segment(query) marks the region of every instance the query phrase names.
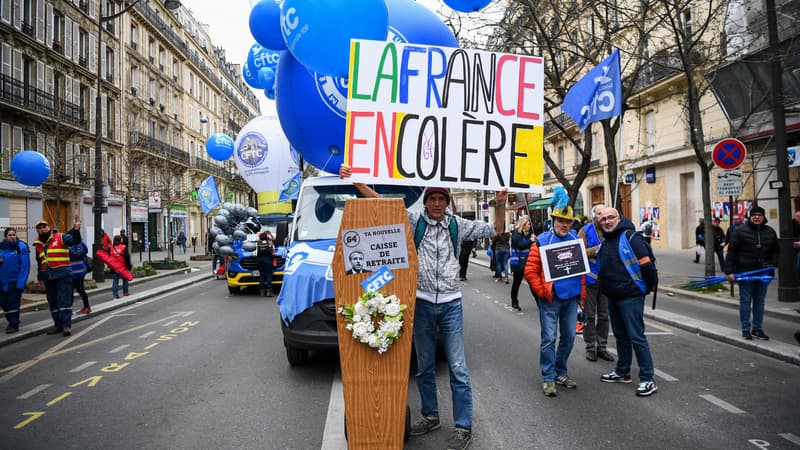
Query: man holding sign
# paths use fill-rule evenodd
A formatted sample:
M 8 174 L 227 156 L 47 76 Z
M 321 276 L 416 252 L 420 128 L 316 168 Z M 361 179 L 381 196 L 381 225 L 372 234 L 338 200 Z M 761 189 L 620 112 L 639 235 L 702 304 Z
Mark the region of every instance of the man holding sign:
M 568 206 L 557 206 L 551 214 L 553 221 L 553 229 L 539 235 L 531 248 L 524 273 L 526 278 L 538 299 L 539 315 L 541 328 L 540 365 L 543 378 L 543 391 L 545 396 L 552 397 L 556 396 L 556 383 L 572 390 L 577 387 L 577 383 L 568 375 L 567 362 L 574 344 L 577 316 L 577 304 L 585 298 L 585 283 L 583 274 L 587 268 L 587 264 L 581 264 L 581 260 L 585 261 L 585 251 L 582 246 L 583 242 L 571 228 L 574 217 L 572 208 Z M 567 245 L 554 247 L 548 252 L 547 246 L 563 243 Z M 556 343 L 559 327 L 561 336 L 556 350 Z M 575 246 L 569 241 L 575 241 Z
M 435 376 L 437 332 L 442 341 L 449 369 L 453 403 L 455 427 L 448 442 L 448 449 L 466 449 L 472 441 L 472 390 L 464 353 L 462 295 L 460 286 L 458 253 L 462 241 L 493 237 L 502 230 L 508 190 L 504 189 L 497 193 L 494 226 L 482 221 L 467 220 L 455 215 L 449 210 L 451 192 L 445 188 L 427 188 L 423 195 L 424 211 L 409 211 L 408 216 L 418 255 L 419 267 L 413 336 L 417 357 L 418 372 L 416 376 L 418 389 L 421 399 L 421 418 L 412 425 L 410 435 L 415 436 L 425 434 L 441 428 L 440 424 Z M 364 196 L 376 198 L 380 195 L 363 183 L 353 183 Z M 350 166 L 343 165 L 340 170 L 340 177 L 347 178 L 351 175 Z

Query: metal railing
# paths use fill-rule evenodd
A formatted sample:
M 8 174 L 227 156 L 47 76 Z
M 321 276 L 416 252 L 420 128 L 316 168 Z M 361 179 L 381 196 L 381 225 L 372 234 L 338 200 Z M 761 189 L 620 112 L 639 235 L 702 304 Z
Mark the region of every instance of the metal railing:
M 134 131 L 131 135 L 131 146 L 136 147 L 143 148 L 164 158 L 170 161 L 182 164 L 189 167 L 190 157 L 188 153 L 178 148 L 168 144 L 153 137 Z
M 549 135 L 560 131 L 553 122 L 560 124 L 565 129 L 575 125 L 575 123 L 567 114 L 562 112 L 552 120 L 548 120 L 544 125 L 544 135 L 549 137 Z
M 80 106 L 66 101 L 42 90 L 15 79 L 5 74 L 0 74 L 0 96 L 2 100 L 52 118 L 59 119 L 65 122 L 78 127 L 86 127 L 86 122 L 83 111 Z

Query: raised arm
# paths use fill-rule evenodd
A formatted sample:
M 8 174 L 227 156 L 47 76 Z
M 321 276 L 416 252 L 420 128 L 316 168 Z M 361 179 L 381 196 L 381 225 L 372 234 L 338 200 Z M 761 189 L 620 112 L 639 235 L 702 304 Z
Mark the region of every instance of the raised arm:
M 380 198 L 380 194 L 378 193 L 367 185 L 363 183 L 353 183 L 354 187 L 364 196 L 370 198 Z M 352 174 L 351 168 L 343 163 L 340 167 L 339 175 L 341 179 L 349 178 Z

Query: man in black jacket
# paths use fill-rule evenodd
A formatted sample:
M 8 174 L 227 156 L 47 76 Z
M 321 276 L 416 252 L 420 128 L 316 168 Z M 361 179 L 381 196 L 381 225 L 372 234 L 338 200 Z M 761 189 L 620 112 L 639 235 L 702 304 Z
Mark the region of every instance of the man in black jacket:
M 657 272 L 644 238 L 640 233 L 635 233 L 635 225 L 626 218 L 622 218 L 615 208 L 605 208 L 599 212 L 600 216 L 599 222 L 603 230 L 604 237 L 598 257 L 599 265 L 598 280 L 601 292 L 608 297 L 610 322 L 616 341 L 618 359 L 616 367 L 612 372 L 602 375 L 601 381 L 611 383 L 631 383 L 630 371 L 633 353 L 635 353 L 639 369 L 639 385 L 636 392 L 636 396 L 648 396 L 656 392 L 657 387 L 654 381 L 654 366 L 648 342 L 645 336 L 643 316 L 645 295 L 653 291 L 658 282 Z
M 724 270 L 729 281 L 735 281 L 735 275 L 742 273 L 777 265 L 779 246 L 776 232 L 766 224 L 765 209 L 755 206 L 750 209 L 750 216 L 748 222 L 743 226 L 737 227 L 731 235 Z M 739 280 L 740 298 L 740 317 L 743 338 L 749 340 L 753 337 L 764 340 L 770 339 L 763 331 L 763 317 L 766 295 L 769 282 L 756 280 L 751 281 Z M 752 325 L 750 320 L 751 316 L 751 304 L 752 306 Z

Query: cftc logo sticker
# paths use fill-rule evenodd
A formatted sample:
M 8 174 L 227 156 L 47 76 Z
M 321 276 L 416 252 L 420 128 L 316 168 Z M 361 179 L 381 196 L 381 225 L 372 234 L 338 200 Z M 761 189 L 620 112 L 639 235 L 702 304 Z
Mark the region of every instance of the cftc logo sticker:
M 265 139 L 260 133 L 254 132 L 248 132 L 242 139 L 241 145 L 236 150 L 237 158 L 247 167 L 252 168 L 258 167 L 266 158 L 268 153 L 268 145 Z

